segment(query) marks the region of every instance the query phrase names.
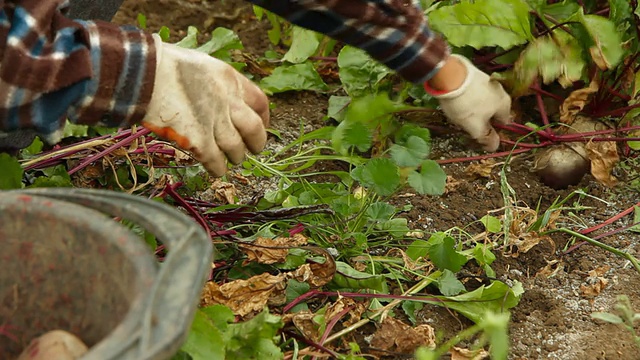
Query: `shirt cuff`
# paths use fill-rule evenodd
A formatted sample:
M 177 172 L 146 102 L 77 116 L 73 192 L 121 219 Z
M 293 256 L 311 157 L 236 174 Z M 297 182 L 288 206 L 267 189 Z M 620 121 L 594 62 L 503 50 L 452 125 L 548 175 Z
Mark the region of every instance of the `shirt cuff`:
M 103 124 L 109 126 L 126 126 L 138 123 L 143 119 L 150 101 L 155 79 L 156 59 L 156 48 L 152 35 L 133 27 L 121 27 L 110 23 L 99 21 L 79 21 L 86 29 L 89 36 L 92 71 L 92 77 L 87 85 L 85 95 L 76 105 L 71 107 L 68 113 L 68 117 L 72 122 L 82 124 Z

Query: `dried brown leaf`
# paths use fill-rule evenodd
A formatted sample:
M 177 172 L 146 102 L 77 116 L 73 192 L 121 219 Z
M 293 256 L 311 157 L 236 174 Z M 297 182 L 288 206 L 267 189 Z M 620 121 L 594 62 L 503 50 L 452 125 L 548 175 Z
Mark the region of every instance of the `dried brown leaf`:
M 213 190 L 214 194 L 214 198 L 218 201 L 222 203 L 229 204 L 234 204 L 236 195 L 237 195 L 237 191 L 234 184 L 228 182 L 224 182 L 217 178 L 210 186 L 211 190 Z
M 453 176 L 448 175 L 446 178 L 445 189 L 445 194 L 447 194 L 455 191 L 460 185 L 464 183 L 464 182 L 460 180 L 456 180 Z
M 244 243 L 238 246 L 247 254 L 247 260 L 244 262 L 250 262 L 254 261 L 265 264 L 281 263 L 285 261 L 289 251 L 289 248 L 301 246 L 307 244 L 307 238 L 301 234 L 297 234 L 291 237 L 278 237 L 274 239 L 269 238 L 259 237 L 254 241 L 250 243 Z
M 232 173 L 231 176 L 243 184 L 247 185 L 251 182 L 248 179 L 240 174 L 236 173 Z
M 359 256 L 352 258 L 353 263 L 353 267 L 354 269 L 362 272 L 366 272 L 368 262 L 370 259 L 363 256 Z
M 285 323 L 291 320 L 296 328 L 305 336 L 303 337 L 310 339 L 315 342 L 319 341 L 321 337 L 320 328 L 322 325 L 313 320 L 317 315 L 308 310 L 304 310 L 291 314 L 287 314 L 283 320 Z
M 73 176 L 72 181 L 75 187 L 95 187 L 96 185 L 94 181 L 103 177 L 106 175 L 105 167 L 101 164 L 96 163 L 88 166 L 78 172 Z
M 635 58 L 635 53 L 625 58 L 623 62 L 625 66 L 622 66 L 623 72 L 621 75 L 621 79 L 620 84 L 622 89 L 629 91 L 633 94 L 635 94 L 635 79 L 636 75 L 634 71 L 634 67 L 632 63 Z
M 193 156 L 186 151 L 183 150 L 178 148 L 173 148 L 175 149 L 175 153 L 174 158 L 177 164 L 188 163 L 194 162 L 193 161 Z
M 328 307 L 325 313 L 326 322 L 332 321 L 337 316 L 346 309 L 349 308 L 347 315 L 350 317 L 342 322 L 343 326 L 349 326 L 361 320 L 363 314 L 367 308 L 366 303 L 362 302 L 356 302 L 353 298 L 340 297 L 337 301 L 330 305 Z
M 309 338 L 315 341 L 319 341 L 323 334 L 320 331 L 322 327 L 331 321 L 342 312 L 349 307 L 348 315 L 348 319 L 342 321 L 343 326 L 349 326 L 361 320 L 363 314 L 366 310 L 366 304 L 362 302 L 357 302 L 350 298 L 341 297 L 334 303 L 327 306 L 324 312 L 323 323 L 318 323 L 316 320 L 320 319 L 318 315 L 308 310 L 301 311 L 291 314 L 285 314 L 283 317 L 283 323 L 293 323 L 299 331 Z
M 417 262 L 410 258 L 403 250 L 396 248 L 392 248 L 386 255 L 390 257 L 397 256 L 403 258 L 404 268 L 413 272 L 426 268 L 430 268 L 428 270 L 432 267 L 432 263 L 424 261 L 424 260 Z M 370 261 L 367 257 L 365 261 Z M 419 277 L 423 275 L 415 275 Z M 422 259 L 417 259 L 420 260 Z
M 594 297 L 600 294 L 604 289 L 607 285 L 609 281 L 603 277 L 611 268 L 609 265 L 604 265 L 599 267 L 588 272 L 589 277 L 585 280 L 585 284 L 581 285 L 580 289 L 582 293 L 585 297 Z
M 588 102 L 592 94 L 598 91 L 600 85 L 595 81 L 591 81 L 588 87 L 573 91 L 564 101 L 560 108 L 560 121 L 570 126 L 574 121 L 577 115 L 585 106 Z
M 407 354 L 413 353 L 418 347 L 425 346 L 433 349 L 436 345 L 435 333 L 432 327 L 425 324 L 414 327 L 414 328 L 400 321 L 390 317 L 386 317 L 382 322 L 380 327 L 373 336 L 371 340 L 371 346 L 375 348 L 387 351 L 392 351 Z
M 605 275 L 611 268 L 612 267 L 608 265 L 604 265 L 589 271 L 588 273 L 590 277 L 601 277 Z
M 599 41 L 596 41 L 595 45 L 589 48 L 589 52 L 594 62 L 598 67 L 599 69 L 604 71 L 610 69 L 612 65 L 606 58 L 603 52 L 603 50 Z
M 586 284 L 581 284 L 580 289 L 581 293 L 586 297 L 594 297 L 600 294 L 604 289 L 607 285 L 609 281 L 602 277 L 597 277 L 592 283 Z
M 335 261 L 331 255 L 324 249 L 312 247 L 305 247 L 310 250 L 311 250 L 324 257 L 325 259 L 324 263 L 315 262 L 311 262 L 303 265 L 290 274 L 290 276 L 298 281 L 307 283 L 313 287 L 320 287 L 331 281 L 336 272 L 336 266 Z
M 482 349 L 473 350 L 455 347 L 454 347 L 449 350 L 451 356 L 451 360 L 481 360 L 488 359 L 490 355 L 486 350 Z
M 217 304 L 221 304 L 230 308 L 234 313 L 243 317 L 254 312 L 262 311 L 267 304 L 270 298 L 284 291 L 286 285 L 285 280 L 285 274 L 273 275 L 265 273 L 250 278 L 246 280 L 237 280 L 224 284 L 220 286 L 214 282 L 208 282 L 205 286 L 201 298 L 200 306 L 207 306 Z
M 605 142 L 590 142 L 585 145 L 591 164 L 591 173 L 598 182 L 608 187 L 612 187 L 616 185 L 618 181 L 612 174 L 614 168 L 620 160 L 616 143 L 611 141 Z
M 518 237 L 510 238 L 509 244 L 517 247 L 517 252 L 520 254 L 526 253 L 541 242 L 546 241 L 550 243 L 555 250 L 555 242 L 548 236 L 542 236 L 538 234 L 533 232 L 525 233 L 519 235 Z
M 491 159 L 485 159 L 487 160 L 482 160 L 478 163 L 471 164 L 465 169 L 465 173 L 469 176 L 473 178 L 491 178 L 491 173 L 493 169 L 497 164 L 495 160 Z
M 510 226 L 509 246 L 514 249 L 506 255 L 513 257 L 518 257 L 521 253 L 525 253 L 538 244 L 543 241 L 548 241 L 555 250 L 555 243 L 550 236 L 540 236 L 539 232 L 555 228 L 555 224 L 561 213 L 560 211 L 554 211 L 549 214 L 545 225 L 537 232 L 528 231 L 538 220 L 538 215 L 536 211 L 527 207 L 514 207 L 512 210 L 512 220 Z
M 564 263 L 559 260 L 553 260 L 551 261 L 547 261 L 547 265 L 539 271 L 538 271 L 534 277 L 539 277 L 537 276 L 546 277 L 550 277 L 554 276 L 560 271 L 564 270 Z

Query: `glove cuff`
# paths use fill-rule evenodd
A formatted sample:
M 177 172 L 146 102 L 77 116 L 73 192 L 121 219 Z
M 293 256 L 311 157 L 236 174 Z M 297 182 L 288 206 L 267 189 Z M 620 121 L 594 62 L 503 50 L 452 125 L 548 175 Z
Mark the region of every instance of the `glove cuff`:
M 425 82 L 423 85 L 426 92 L 437 99 L 453 99 L 458 97 L 464 94 L 472 81 L 478 69 L 465 57 L 457 54 L 452 54 L 449 58 L 456 58 L 466 67 L 467 71 L 467 75 L 465 79 L 461 85 L 455 90 L 449 92 L 436 90 L 429 86 L 428 82 Z

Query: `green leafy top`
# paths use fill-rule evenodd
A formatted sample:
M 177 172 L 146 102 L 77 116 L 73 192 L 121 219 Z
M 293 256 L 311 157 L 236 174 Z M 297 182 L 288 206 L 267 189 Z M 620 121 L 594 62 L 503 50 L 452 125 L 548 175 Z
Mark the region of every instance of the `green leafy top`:
M 457 47 L 470 46 L 478 49 L 497 46 L 506 49 L 523 44 L 533 39 L 529 17 L 529 6 L 521 0 L 481 0 L 473 2 L 462 2 L 458 4 L 449 6 L 443 6 L 429 13 L 429 20 L 433 29 L 443 34 L 449 43 Z

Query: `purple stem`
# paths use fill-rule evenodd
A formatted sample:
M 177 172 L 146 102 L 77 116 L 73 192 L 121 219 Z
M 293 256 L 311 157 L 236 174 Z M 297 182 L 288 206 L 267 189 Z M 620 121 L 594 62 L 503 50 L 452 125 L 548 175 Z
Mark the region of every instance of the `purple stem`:
M 142 128 L 134 134 L 108 147 L 104 150 L 94 155 L 88 157 L 81 161 L 73 168 L 68 171 L 69 175 L 71 175 L 80 170 L 88 166 L 92 163 L 100 159 L 118 149 L 130 145 L 134 141 L 139 138 L 147 135 L 151 133 L 151 130 L 144 128 Z
M 548 135 L 550 139 L 552 141 L 555 136 L 550 128 L 548 127 L 550 124 L 546 110 L 544 106 L 544 103 L 541 95 L 539 91 L 535 93 L 537 105 L 542 119 L 543 123 L 546 127 L 544 130 Z
M 530 89 L 541 94 L 552 98 L 559 101 L 564 101 L 564 99 L 560 96 L 547 91 L 542 89 L 537 85 L 532 85 L 528 88 Z
M 627 106 L 616 109 L 615 110 L 599 112 L 590 115 L 595 118 L 608 117 L 606 116 L 616 117 L 625 115 L 627 112 L 633 109 L 640 107 L 640 104 L 636 104 L 628 106 Z
M 75 143 L 65 146 L 55 146 L 50 150 L 39 154 L 40 156 L 44 156 L 50 153 L 57 151 L 63 150 L 71 147 L 88 143 L 97 140 L 102 140 L 112 138 L 115 140 L 125 138 L 131 134 L 131 129 L 127 129 L 116 134 L 110 134 L 97 137 Z M 27 171 L 34 169 L 41 169 L 56 165 L 64 158 L 85 150 L 87 149 L 79 149 L 60 154 L 37 163 L 35 163 L 25 168 L 24 170 Z
M 614 80 L 614 81 L 610 87 L 607 87 L 607 90 L 609 90 L 609 96 L 605 98 L 610 102 L 611 100 L 611 94 L 612 94 L 626 101 L 630 100 L 630 96 L 623 95 L 614 90 L 623 77 L 629 69 L 636 61 L 639 55 L 637 52 L 629 60 L 627 64 L 625 64 L 622 70 L 619 74 Z
M 594 136 L 611 134 L 621 132 L 628 132 L 633 131 L 640 130 L 640 125 L 631 126 L 625 127 L 618 129 L 612 129 L 587 132 L 571 134 L 558 135 L 555 140 L 566 141 L 574 141 L 582 139 L 589 137 L 594 137 Z
M 299 223 L 295 225 L 295 226 L 288 230 L 289 235 L 290 237 L 303 232 L 305 228 L 304 224 L 300 223 Z
M 537 144 L 531 143 L 516 142 L 511 140 L 504 139 L 501 139 L 501 143 L 506 144 L 512 146 L 516 146 L 524 149 L 525 148 L 531 149 L 547 147 L 553 143 L 548 141 Z
M 172 198 L 177 202 L 179 206 L 183 207 L 196 221 L 205 229 L 210 240 L 212 240 L 211 234 L 211 230 L 208 225 L 206 221 L 198 211 L 197 211 L 176 192 L 176 189 L 183 185 L 179 182 L 173 185 L 168 184 L 165 186 L 164 193 L 168 195 Z
M 529 148 L 522 148 L 520 149 L 516 149 L 511 151 L 507 151 L 476 156 L 468 157 L 457 158 L 437 160 L 435 162 L 441 165 L 445 164 L 465 162 L 470 161 L 482 160 L 501 157 L 523 153 L 532 150 Z
M 355 307 L 353 306 L 348 306 L 331 319 L 331 320 L 327 325 L 323 334 L 320 340 L 320 344 L 323 345 L 326 341 L 329 335 L 339 320 L 348 313 Z M 318 358 L 315 356 L 311 359 L 314 360 Z
M 518 133 L 525 135 L 532 133 L 534 133 L 546 140 L 553 141 L 556 137 L 556 135 L 550 136 L 547 132 L 540 130 L 536 130 L 532 128 L 522 124 L 515 123 L 511 123 L 507 125 L 497 124 L 493 124 L 494 127 L 499 129 L 506 130 Z
M 290 331 L 286 331 L 286 333 L 290 336 L 304 343 L 321 351 L 323 351 L 332 356 L 332 358 L 338 359 L 339 358 L 339 354 L 332 350 L 322 345 L 304 337 L 296 333 Z
M 63 146 L 58 145 L 54 146 L 51 150 L 41 153 L 41 155 L 45 155 L 49 153 L 71 147 L 88 143 L 97 140 L 102 140 L 112 138 L 115 140 L 125 138 L 131 135 L 132 129 L 127 129 L 125 130 L 121 130 L 114 134 L 108 134 L 76 142 L 75 143 Z
M 597 240 L 605 237 L 614 235 L 631 228 L 640 225 L 640 222 L 636 222 L 629 225 L 624 226 L 620 228 L 614 229 L 594 237 L 592 239 Z M 563 254 L 564 255 L 568 254 L 576 250 L 582 246 L 589 243 L 587 241 L 583 241 L 579 243 L 574 245 L 565 251 Z

